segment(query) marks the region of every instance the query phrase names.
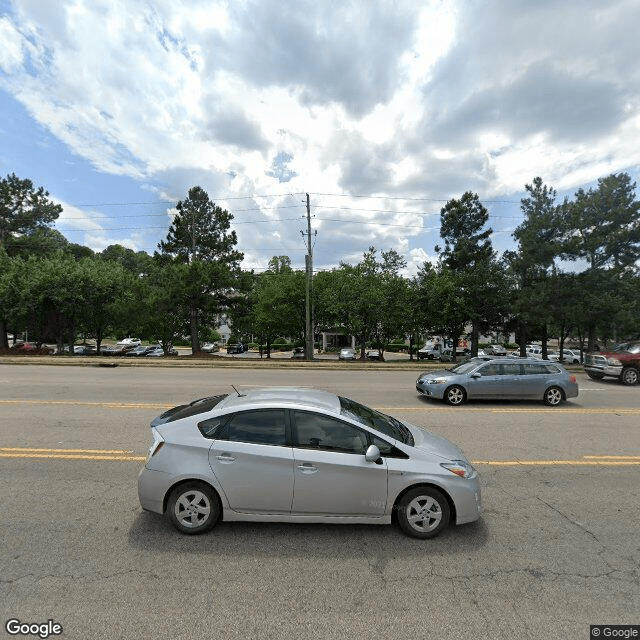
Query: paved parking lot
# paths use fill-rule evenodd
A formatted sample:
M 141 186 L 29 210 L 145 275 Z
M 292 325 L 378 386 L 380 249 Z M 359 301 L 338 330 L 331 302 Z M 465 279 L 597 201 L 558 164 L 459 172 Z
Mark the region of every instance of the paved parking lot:
M 579 373 L 580 397 L 556 409 L 535 402 L 475 403 L 456 409 L 416 397 L 414 371 L 216 369 L 0 365 L 0 488 L 3 498 L 0 605 L 4 622 L 14 617 L 26 622 L 56 621 L 67 638 L 377 638 L 395 636 L 417 638 L 589 638 L 589 623 L 637 623 L 640 619 L 638 470 L 640 466 L 640 388 L 592 381 Z M 237 387 L 296 384 L 340 392 L 442 435 L 459 444 L 478 468 L 483 482 L 485 512 L 480 522 L 455 528 L 433 541 L 410 540 L 392 527 L 349 526 L 222 524 L 209 534 L 195 538 L 180 536 L 162 518 L 140 511 L 136 493 L 136 476 L 150 442 L 149 421 L 166 407 L 226 389 Z

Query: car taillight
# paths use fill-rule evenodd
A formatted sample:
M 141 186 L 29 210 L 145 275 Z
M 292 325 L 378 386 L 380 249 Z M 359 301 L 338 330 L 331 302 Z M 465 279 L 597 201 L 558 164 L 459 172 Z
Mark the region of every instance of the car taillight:
M 164 444 L 164 440 L 160 434 L 154 429 L 152 429 L 153 441 L 151 447 L 149 448 L 146 462 L 148 463 L 153 456 L 157 454 Z
M 570 382 L 572 383 L 576 383 L 577 381 L 577 379 L 575 375 L 571 375 L 569 378 Z

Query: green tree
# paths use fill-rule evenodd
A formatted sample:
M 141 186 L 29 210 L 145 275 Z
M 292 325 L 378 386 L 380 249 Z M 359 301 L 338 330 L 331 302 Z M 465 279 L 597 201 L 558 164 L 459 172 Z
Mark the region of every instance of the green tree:
M 271 346 L 274 340 L 279 337 L 288 337 L 300 342 L 304 337 L 305 332 L 306 290 L 306 274 L 302 271 L 294 271 L 290 266 L 290 260 L 285 256 L 273 257 L 269 262 L 269 269 L 256 277 L 251 296 L 252 314 L 252 327 L 255 334 L 266 347 L 267 358 L 270 358 Z
M 192 349 L 195 353 L 200 350 L 199 327 L 210 325 L 216 315 L 233 303 L 232 291 L 241 283 L 239 264 L 244 255 L 235 249 L 237 238 L 235 231 L 230 230 L 232 215 L 213 203 L 206 192 L 200 186 L 190 188 L 187 199 L 176 204 L 177 213 L 172 222 L 165 241 L 160 242 L 159 246 L 162 257 L 188 266 L 182 283 L 189 301 L 188 312 Z
M 521 207 L 524 217 L 523 221 L 512 234 L 518 245 L 517 252 L 507 252 L 505 258 L 514 278 L 513 301 L 513 312 L 517 320 L 517 331 L 521 357 L 526 355 L 526 345 L 532 332 L 537 329 L 542 339 L 543 357 L 546 357 L 548 325 L 552 320 L 552 305 L 555 305 L 556 315 L 560 312 L 559 307 L 564 299 L 553 299 L 553 293 L 556 288 L 552 280 L 556 279 L 555 260 L 561 255 L 563 236 L 567 232 L 561 214 L 563 210 L 555 205 L 556 191 L 552 188 L 544 185 L 540 177 L 536 177 L 531 184 L 524 185 L 529 195 L 521 200 Z
M 0 180 L 0 249 L 5 249 L 10 256 L 15 254 L 14 250 L 16 243 L 20 245 L 25 243 L 24 238 L 33 235 L 39 230 L 45 228 L 59 217 L 62 210 L 61 206 L 52 202 L 48 199 L 49 194 L 43 187 L 35 188 L 30 179 L 20 179 L 13 173 Z M 7 347 L 6 318 L 0 315 L 0 348 Z
M 470 321 L 472 328 L 472 354 L 477 354 L 480 330 L 485 330 L 501 322 L 505 313 L 503 306 L 502 287 L 496 285 L 494 279 L 499 275 L 490 238 L 493 229 L 486 226 L 489 218 L 488 210 L 481 203 L 477 194 L 465 192 L 459 200 L 452 199 L 441 209 L 441 224 L 440 235 L 445 243 L 443 248 L 436 246 L 436 252 L 440 254 L 441 278 L 444 285 L 456 284 L 457 290 L 451 294 L 456 298 L 449 304 L 454 317 L 461 313 L 466 316 L 463 325 Z M 455 346 L 458 341 L 451 336 Z
M 635 197 L 635 185 L 627 173 L 620 173 L 599 179 L 597 189 L 581 190 L 576 191 L 574 202 L 565 203 L 565 209 L 567 232 L 563 256 L 570 260 L 585 259 L 589 270 L 632 267 L 640 258 L 640 203 Z
M 598 186 L 587 191 L 581 189 L 576 192 L 574 200 L 565 202 L 562 208 L 565 226 L 565 240 L 562 250 L 562 257 L 569 260 L 585 260 L 587 269 L 582 273 L 584 302 L 588 312 L 582 323 L 587 335 L 588 350 L 593 349 L 598 331 L 605 336 L 616 336 L 623 327 L 617 327 L 617 310 L 625 308 L 626 302 L 620 282 L 626 272 L 635 271 L 640 257 L 640 204 L 634 195 L 636 185 L 626 173 L 608 175 L 598 180 Z

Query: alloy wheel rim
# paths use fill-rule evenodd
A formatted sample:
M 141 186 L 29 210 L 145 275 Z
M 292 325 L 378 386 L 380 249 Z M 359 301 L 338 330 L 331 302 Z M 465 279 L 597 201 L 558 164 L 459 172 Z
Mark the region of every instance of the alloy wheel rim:
M 209 500 L 203 492 L 196 490 L 183 493 L 176 502 L 175 509 L 175 513 L 176 517 L 181 524 L 188 528 L 193 528 L 202 525 L 209 518 L 211 507 Z
M 430 532 L 437 528 L 442 520 L 442 510 L 440 505 L 435 499 L 430 496 L 418 496 L 411 501 L 407 507 L 406 512 L 407 520 L 412 528 L 421 532 Z

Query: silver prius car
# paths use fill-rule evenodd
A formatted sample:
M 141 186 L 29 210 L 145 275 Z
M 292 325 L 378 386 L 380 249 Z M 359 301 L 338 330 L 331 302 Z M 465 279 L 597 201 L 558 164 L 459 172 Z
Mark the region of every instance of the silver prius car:
M 138 481 L 139 500 L 143 509 L 166 515 L 178 530 L 189 535 L 210 530 L 219 520 L 383 524 L 396 523 L 406 534 L 419 538 L 433 538 L 450 523 L 461 524 L 477 520 L 482 510 L 478 474 L 457 446 L 440 437 L 344 397 L 317 390 L 302 388 L 269 388 L 209 397 L 169 410 L 152 421 L 153 442 Z
M 570 375 L 559 363 L 546 361 L 535 358 L 502 358 L 487 361 L 473 358 L 453 368 L 428 371 L 420 374 L 416 382 L 416 388 L 419 393 L 430 398 L 440 399 L 454 406 L 461 405 L 467 400 L 484 398 L 503 399 L 534 399 L 543 400 L 547 405 L 554 406 L 561 404 L 564 400 L 578 396 L 578 385 L 575 375 Z

